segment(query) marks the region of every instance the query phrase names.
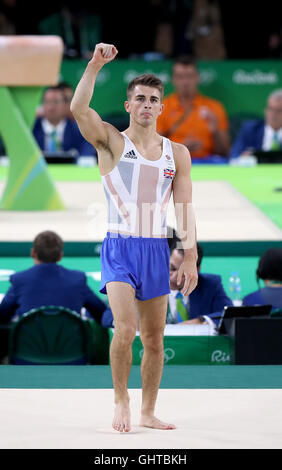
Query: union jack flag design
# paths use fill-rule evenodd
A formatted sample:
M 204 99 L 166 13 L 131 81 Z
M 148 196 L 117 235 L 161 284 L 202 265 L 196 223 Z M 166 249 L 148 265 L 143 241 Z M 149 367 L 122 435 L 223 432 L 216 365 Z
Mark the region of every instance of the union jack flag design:
M 175 170 L 171 169 L 164 169 L 164 177 L 168 179 L 173 179 L 175 175 Z
M 171 145 L 169 139 L 163 138 L 163 153 L 160 159 L 156 161 L 151 161 L 140 156 L 132 141 L 123 133 L 125 144 L 124 150 L 119 162 L 110 173 L 102 177 L 103 184 L 108 204 L 108 231 L 126 232 L 138 237 L 149 237 L 166 235 L 166 223 L 167 209 L 172 189 L 172 184 L 176 171 Z

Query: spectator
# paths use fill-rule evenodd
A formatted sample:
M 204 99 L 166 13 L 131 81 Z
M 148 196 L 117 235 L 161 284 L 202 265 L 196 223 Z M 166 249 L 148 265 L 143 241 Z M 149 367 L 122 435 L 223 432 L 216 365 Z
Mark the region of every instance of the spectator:
M 228 119 L 225 111 L 223 107 L 218 101 L 202 95 L 198 91 L 199 76 L 195 60 L 184 56 L 179 58 L 174 62 L 172 78 L 176 91 L 163 100 L 164 109 L 158 120 L 158 132 L 176 142 L 181 143 L 187 146 L 190 152 L 192 158 L 197 158 L 204 159 L 209 156 L 214 155 L 227 156 L 229 152 L 229 145 Z
M 0 4 L 0 35 L 14 35 L 16 32 L 15 24 L 14 23 L 13 18 L 9 17 L 9 6 L 5 0 L 3 1 Z M 15 5 L 11 5 L 12 7 Z
M 79 129 L 75 121 L 66 116 L 66 102 L 64 94 L 59 85 L 54 87 L 50 87 L 45 90 L 43 98 L 43 116 L 36 118 L 33 130 L 34 137 L 42 151 L 49 154 L 62 152 L 68 152 L 72 150 L 75 150 L 79 156 L 97 156 L 96 151 L 92 145 L 87 142 L 81 134 Z
M 0 0 L 0 34 L 7 35 L 11 34 L 14 35 L 34 35 L 38 34 L 38 21 L 51 9 L 57 7 L 50 5 L 53 2 L 48 2 L 42 9 L 33 1 L 27 0 L 23 1 L 19 0 Z M 32 11 L 32 14 L 28 13 Z
M 243 305 L 272 305 L 273 308 L 282 308 L 282 248 L 271 248 L 264 252 L 259 261 L 258 267 L 256 271 L 257 282 L 259 287 L 259 279 L 264 280 L 264 287 L 260 288 L 244 297 L 243 301 Z
M 268 46 L 269 50 L 268 57 L 278 59 L 282 57 L 282 28 L 281 23 L 279 27 L 279 28 L 273 30 L 270 34 L 268 42 Z
M 193 8 L 192 3 L 186 0 L 150 0 L 149 5 L 151 20 L 153 19 L 153 23 L 151 31 L 155 31 L 154 40 L 150 42 L 154 45 L 154 51 L 162 53 L 164 57 L 174 57 L 180 54 L 192 54 L 192 42 L 189 33 L 189 27 L 191 20 Z M 155 12 L 152 19 L 151 12 Z
M 68 118 L 73 120 L 74 119 L 72 114 L 70 110 L 70 105 L 73 95 L 74 92 L 73 89 L 69 83 L 65 82 L 61 82 L 58 84 L 58 88 L 61 89 L 64 95 L 65 107 L 65 116 Z
M 73 310 L 80 314 L 83 307 L 87 310 L 88 316 L 92 316 L 98 323 L 105 327 L 109 326 L 105 320 L 108 308 L 93 292 L 87 285 L 85 272 L 67 269 L 62 266 L 57 264 L 63 257 L 63 242 L 60 236 L 51 231 L 46 231 L 38 234 L 34 240 L 31 255 L 34 260 L 34 267 L 14 274 L 10 278 L 11 286 L 0 304 L 0 322 L 5 323 L 15 320 L 29 310 L 46 305 L 51 305 L 62 306 Z
M 282 88 L 274 91 L 269 95 L 265 109 L 265 119 L 260 119 L 247 121 L 243 124 L 235 141 L 232 146 L 230 157 L 235 158 L 241 155 L 252 155 L 257 150 L 262 150 L 266 151 L 273 150 L 279 150 L 282 146 Z
M 102 25 L 99 13 L 101 6 L 94 2 L 90 3 L 84 0 L 70 0 L 67 2 L 57 2 L 57 8 L 50 8 L 50 2 L 48 2 L 49 10 L 47 14 L 44 6 L 44 12 L 39 19 L 38 26 L 39 32 L 44 35 L 57 35 L 62 38 L 64 45 L 64 57 L 71 59 L 81 57 L 89 60 L 93 44 L 101 42 L 101 29 Z
M 170 253 L 170 280 L 171 292 L 169 296 L 167 323 L 197 324 L 208 323 L 217 326 L 219 322 L 224 306 L 233 306 L 232 301 L 226 294 L 222 285 L 221 278 L 219 275 L 200 273 L 201 266 L 203 255 L 203 248 L 197 243 L 198 258 L 197 263 L 198 273 L 198 284 L 189 297 L 183 297 L 180 291 L 183 285 L 177 285 L 177 272 L 184 258 L 184 252 L 181 246 L 180 240 L 174 230 L 172 239 L 168 238 Z M 189 320 L 182 321 L 181 312 L 177 312 L 177 302 L 186 306 L 187 315 L 189 315 Z
M 74 119 L 72 114 L 70 110 L 70 104 L 72 99 L 73 93 L 73 89 L 70 84 L 64 81 L 63 81 L 58 84 L 56 88 L 61 89 L 64 95 L 65 109 L 65 117 L 66 117 L 73 120 Z M 43 104 L 41 104 L 37 109 L 36 113 L 36 117 L 38 118 L 44 116 L 44 111 Z
M 224 31 L 225 43 L 227 51 L 227 58 L 233 60 L 266 59 L 273 56 L 273 46 L 276 47 L 277 41 L 272 42 L 271 36 L 279 34 L 281 26 L 281 4 L 275 0 L 268 0 L 267 4 L 264 2 L 256 2 L 256 8 L 247 8 L 250 4 L 243 0 L 236 0 L 236 2 L 229 2 L 225 0 L 219 0 L 222 22 L 222 26 Z
M 194 0 L 194 6 L 191 24 L 191 34 L 193 39 L 194 55 L 198 60 L 221 60 L 226 58 L 226 52 L 225 48 L 223 27 L 221 19 L 221 14 L 220 5 L 218 0 Z

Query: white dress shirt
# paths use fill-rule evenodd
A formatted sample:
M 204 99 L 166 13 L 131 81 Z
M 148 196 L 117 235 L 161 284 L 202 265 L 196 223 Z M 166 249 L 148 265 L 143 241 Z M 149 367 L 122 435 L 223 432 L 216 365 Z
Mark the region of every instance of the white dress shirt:
M 173 320 L 177 323 L 178 323 L 177 314 L 177 310 L 176 305 L 177 301 L 176 297 L 179 291 L 180 290 L 171 290 L 168 296 L 168 300 L 171 316 L 172 314 Z M 206 315 L 203 315 L 203 316 L 208 324 L 214 328 L 216 328 L 216 326 L 212 319 Z M 183 302 L 186 307 L 189 311 L 189 296 L 183 296 Z
M 46 141 L 53 131 L 56 130 L 56 137 L 62 148 L 63 138 L 64 132 L 66 124 L 66 120 L 65 119 L 61 121 L 60 122 L 57 126 L 55 126 L 48 121 L 47 119 L 43 118 L 42 121 L 42 126 L 45 136 L 44 146 L 45 150 L 47 148 Z
M 274 133 L 275 133 L 274 129 L 270 126 L 267 124 L 266 123 L 264 130 L 264 134 L 263 138 L 262 149 L 266 151 L 271 150 L 272 145 L 273 141 Z M 280 143 L 280 146 L 282 146 L 282 128 L 280 128 L 277 132 L 278 139 Z
M 177 301 L 176 297 L 179 291 L 177 290 L 171 290 L 169 294 L 168 299 L 170 310 L 172 316 L 175 321 L 178 322 L 177 317 L 177 310 L 176 305 Z M 184 296 L 183 298 L 183 302 L 186 307 L 187 307 L 189 300 L 189 296 Z

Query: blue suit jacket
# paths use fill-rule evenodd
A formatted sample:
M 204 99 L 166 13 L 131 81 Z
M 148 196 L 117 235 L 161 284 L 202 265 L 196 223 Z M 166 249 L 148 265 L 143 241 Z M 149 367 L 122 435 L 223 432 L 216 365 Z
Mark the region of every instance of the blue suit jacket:
M 237 137 L 234 142 L 231 149 L 229 157 L 234 158 L 238 157 L 242 152 L 248 148 L 253 148 L 261 151 L 263 141 L 265 122 L 264 120 L 251 120 L 245 122 L 242 126 Z
M 106 327 L 103 315 L 107 310 L 107 306 L 98 298 L 88 286 L 85 273 L 81 271 L 67 269 L 55 263 L 43 263 L 34 266 L 30 269 L 13 274 L 10 278 L 11 286 L 0 304 L 0 322 L 7 323 L 15 314 L 20 316 L 31 309 L 45 305 L 52 305 L 63 306 L 73 310 L 80 314 L 82 307 L 86 308 L 97 322 Z
M 97 156 L 96 149 L 87 141 L 84 138 L 81 134 L 77 124 L 74 120 L 68 119 L 64 131 L 62 147 L 64 151 L 68 151 L 72 149 L 76 149 L 80 156 Z M 37 118 L 35 122 L 33 130 L 33 134 L 41 150 L 44 150 L 44 133 L 42 125 L 42 118 Z
M 232 306 L 233 304 L 231 299 L 227 295 L 224 290 L 221 279 L 221 276 L 212 274 L 200 273 L 198 275 L 198 282 L 197 286 L 189 296 L 190 306 L 190 319 L 196 318 L 202 315 L 207 315 L 214 320 L 217 325 L 220 319 L 221 318 L 216 318 L 221 316 L 224 306 Z
M 272 305 L 273 308 L 282 308 L 282 288 L 278 287 L 273 287 L 267 286 L 251 293 L 244 297 L 243 301 L 243 305 L 249 306 L 256 305 Z

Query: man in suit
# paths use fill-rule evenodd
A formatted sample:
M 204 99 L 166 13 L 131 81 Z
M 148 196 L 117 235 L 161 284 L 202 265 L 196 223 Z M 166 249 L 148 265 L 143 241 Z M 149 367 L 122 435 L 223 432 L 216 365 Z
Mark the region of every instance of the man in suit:
M 265 119 L 246 121 L 242 126 L 237 137 L 234 142 L 230 154 L 230 158 L 235 158 L 241 155 L 250 155 L 257 150 L 263 150 L 267 151 L 272 150 L 280 150 L 282 147 L 282 89 L 272 91 L 268 98 L 265 110 Z
M 7 323 L 11 320 L 15 320 L 29 310 L 46 305 L 52 305 L 63 306 L 75 311 L 80 314 L 83 306 L 92 317 L 100 324 L 105 327 L 109 326 L 104 316 L 108 309 L 106 305 L 99 299 L 87 285 L 85 272 L 67 269 L 57 263 L 63 258 L 63 241 L 60 236 L 48 230 L 37 235 L 33 243 L 31 255 L 34 260 L 34 267 L 14 274 L 10 278 L 11 286 L 0 304 L 0 323 Z
M 49 154 L 60 152 L 62 151 L 67 152 L 71 150 L 75 150 L 78 156 L 95 156 L 97 159 L 97 154 L 96 150 L 89 142 L 85 140 L 81 133 L 75 120 L 70 118 L 66 113 L 66 97 L 63 90 L 60 86 L 50 87 L 45 90 L 43 98 L 43 106 L 42 108 L 43 116 L 36 118 L 33 130 L 34 137 L 42 151 Z
M 168 239 L 170 248 L 170 283 L 171 291 L 169 295 L 168 304 L 167 323 L 198 324 L 202 324 L 207 323 L 213 326 L 217 326 L 219 322 L 224 306 L 233 306 L 232 301 L 225 292 L 219 275 L 202 273 L 200 272 L 203 255 L 203 251 L 201 246 L 197 243 L 198 258 L 197 262 L 198 276 L 198 284 L 192 293 L 187 297 L 183 297 L 181 290 L 183 285 L 177 285 L 177 276 L 178 270 L 183 260 L 184 253 L 179 240 L 175 235 L 172 239 Z
M 70 110 L 70 104 L 74 93 L 72 88 L 70 84 L 64 81 L 63 81 L 58 84 L 58 88 L 62 90 L 64 96 L 65 106 L 65 116 L 70 119 L 73 120 L 74 120 L 74 118 Z

